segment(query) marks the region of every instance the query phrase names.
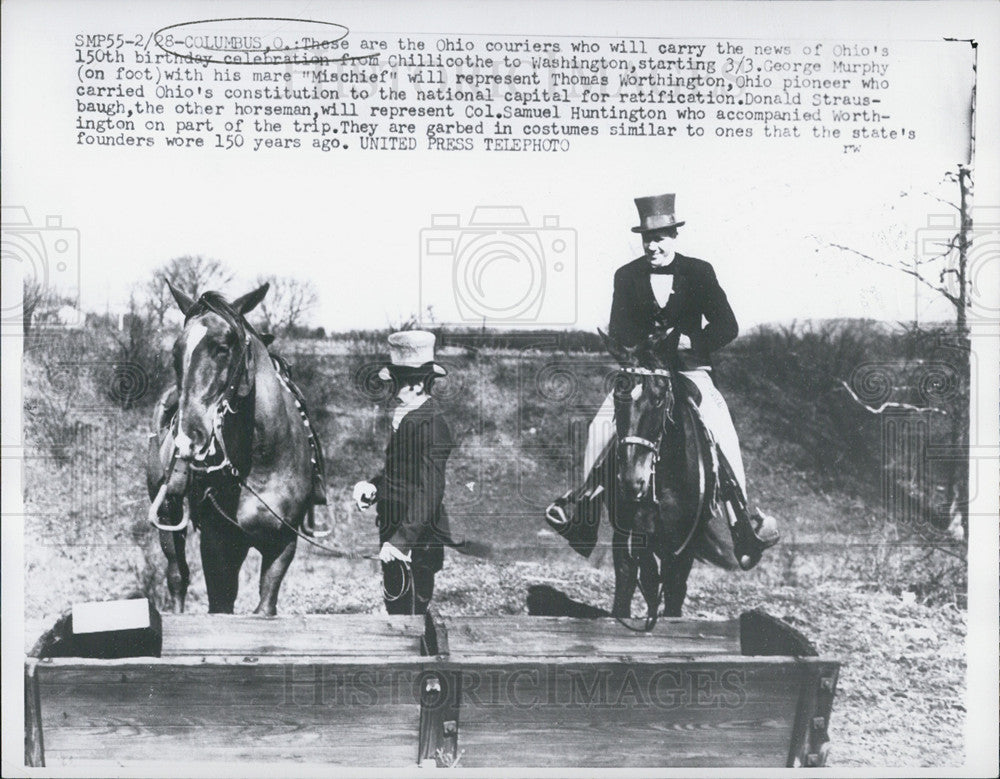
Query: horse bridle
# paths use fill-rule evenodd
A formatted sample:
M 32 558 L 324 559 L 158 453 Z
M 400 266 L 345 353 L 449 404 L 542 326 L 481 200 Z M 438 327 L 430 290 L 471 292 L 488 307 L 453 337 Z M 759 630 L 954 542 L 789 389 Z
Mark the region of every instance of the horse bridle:
M 201 451 L 193 457 L 189 465 L 191 469 L 200 473 L 209 473 L 228 469 L 237 479 L 241 476 L 229 457 L 223 433 L 223 425 L 227 415 L 235 414 L 234 399 L 240 383 L 249 370 L 249 353 L 252 328 L 240 318 L 208 298 L 203 297 L 185 320 L 185 327 L 192 318 L 201 315 L 207 311 L 218 315 L 237 336 L 241 343 L 238 359 L 231 363 L 228 379 L 225 388 L 216 403 L 213 417 L 212 434 Z M 223 460 L 214 465 L 205 465 L 205 459 L 215 452 L 217 444 Z
M 657 464 L 660 458 L 660 451 L 667 421 L 674 423 L 672 398 L 664 410 L 664 422 L 660 424 L 658 434 L 655 441 L 638 436 L 625 436 L 619 439 L 618 445 L 621 449 L 630 446 L 637 446 L 651 451 L 652 455 L 646 476 L 650 494 L 653 504 L 659 503 L 656 493 L 656 485 L 653 483 Z M 620 372 L 631 376 L 647 377 L 652 376 L 664 377 L 669 381 L 673 378 L 670 370 L 659 368 L 628 367 L 620 369 Z

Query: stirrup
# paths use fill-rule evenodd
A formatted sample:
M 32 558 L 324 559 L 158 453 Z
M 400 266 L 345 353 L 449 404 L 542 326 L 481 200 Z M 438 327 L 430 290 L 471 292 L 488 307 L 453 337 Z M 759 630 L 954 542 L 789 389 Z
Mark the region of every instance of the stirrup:
M 333 530 L 333 524 L 329 520 L 329 514 L 325 510 L 326 521 L 317 523 L 316 518 L 316 512 L 317 506 L 315 505 L 310 507 L 303 521 L 302 528 L 303 534 L 314 539 L 322 539 L 332 534 Z
M 159 510 L 166 498 L 167 494 L 167 482 L 165 481 L 161 486 L 151 505 L 147 516 L 148 520 L 153 526 L 159 530 L 169 532 L 176 532 L 187 529 L 190 523 L 189 511 L 183 509 L 180 521 L 175 525 L 159 522 Z

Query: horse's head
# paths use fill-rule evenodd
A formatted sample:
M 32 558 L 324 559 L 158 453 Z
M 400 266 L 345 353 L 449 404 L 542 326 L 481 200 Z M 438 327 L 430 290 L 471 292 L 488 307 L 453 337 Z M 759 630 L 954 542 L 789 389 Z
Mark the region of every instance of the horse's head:
M 185 459 L 203 460 L 206 456 L 221 414 L 231 408 L 238 398 L 248 396 L 254 386 L 255 364 L 251 338 L 255 333 L 243 316 L 261 301 L 268 289 L 268 283 L 230 303 L 216 292 L 205 292 L 196 301 L 168 282 L 171 293 L 185 317 L 184 327 L 173 348 L 173 359 L 178 385 L 179 400 L 178 421 L 175 439 L 178 455 Z
M 647 342 L 634 347 L 625 347 L 601 332 L 609 352 L 618 360 L 621 367 L 616 377 L 613 391 L 617 440 L 617 469 L 618 493 L 621 499 L 638 502 L 650 494 L 655 499 L 654 474 L 666 426 L 672 423 L 674 398 L 671 374 L 667 364 L 658 354 L 662 336 L 654 335 Z

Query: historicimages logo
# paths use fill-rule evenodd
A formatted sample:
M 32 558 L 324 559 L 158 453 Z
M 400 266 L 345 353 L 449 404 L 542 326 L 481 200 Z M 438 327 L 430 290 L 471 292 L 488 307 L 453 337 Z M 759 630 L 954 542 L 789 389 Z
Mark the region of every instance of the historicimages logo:
M 8 283 L 4 285 L 2 320 L 4 327 L 22 324 L 27 316 L 44 317 L 47 324 L 70 326 L 79 324 L 80 254 L 79 230 L 62 227 L 62 216 L 47 215 L 44 226 L 34 224 L 25 208 L 3 206 L 2 211 L 2 260 L 3 276 Z M 19 277 L 23 280 L 23 287 L 19 288 L 9 282 Z
M 522 325 L 545 326 L 572 325 L 577 322 L 577 235 L 574 229 L 560 227 L 558 216 L 544 216 L 541 226 L 532 227 L 520 206 L 493 207 L 475 207 L 469 224 L 463 227 L 458 214 L 437 214 L 432 217 L 432 226 L 420 232 L 420 311 L 433 310 L 436 323 L 464 325 Z

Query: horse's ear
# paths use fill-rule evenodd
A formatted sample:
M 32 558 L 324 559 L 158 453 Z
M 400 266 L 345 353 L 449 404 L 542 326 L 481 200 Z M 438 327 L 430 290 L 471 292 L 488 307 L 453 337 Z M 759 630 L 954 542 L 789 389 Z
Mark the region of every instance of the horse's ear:
M 269 283 L 266 282 L 258 288 L 234 300 L 232 304 L 233 308 L 243 315 L 254 309 L 261 301 L 269 290 Z
M 674 327 L 656 326 L 647 338 L 647 342 L 648 346 L 653 347 L 659 346 L 662 343 L 674 333 Z
M 181 290 L 173 285 L 169 280 L 165 280 L 168 287 L 174 299 L 185 318 L 196 302 L 191 297 Z
M 666 350 L 665 345 L 675 333 L 675 328 L 659 326 L 655 328 L 652 333 L 648 336 L 643 349 L 643 355 L 651 367 L 668 367 L 670 361 L 666 359 Z
M 634 366 L 636 363 L 636 357 L 637 347 L 626 347 L 598 327 L 598 332 L 602 339 L 608 352 L 624 367 Z

